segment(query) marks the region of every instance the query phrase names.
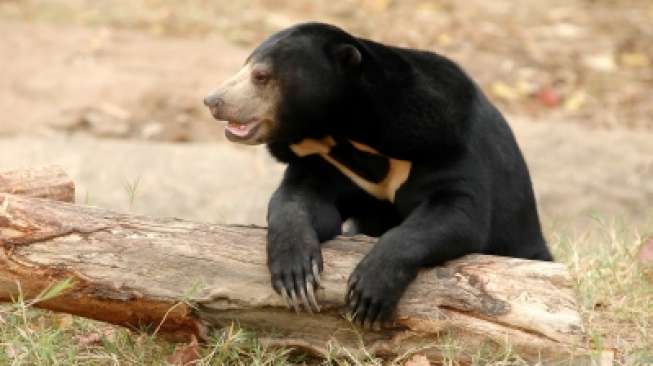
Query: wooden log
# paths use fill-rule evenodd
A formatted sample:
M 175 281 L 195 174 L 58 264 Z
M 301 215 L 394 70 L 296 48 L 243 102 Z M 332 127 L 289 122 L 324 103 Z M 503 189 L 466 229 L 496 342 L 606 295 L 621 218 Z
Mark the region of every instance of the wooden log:
M 48 166 L 46 167 L 34 168 L 0 172 L 0 192 L 9 193 L 32 197 L 45 198 L 67 202 L 74 202 L 75 196 L 75 186 L 73 182 L 59 166 Z
M 54 281 L 72 277 L 76 284 L 73 289 L 38 306 L 131 327 L 148 327 L 179 339 L 191 335 L 204 336 L 208 328 L 228 325 L 234 321 L 254 330 L 267 343 L 302 348 L 318 354 L 357 355 L 364 353 L 392 358 L 414 350 L 436 360 L 445 352 L 457 352 L 456 359 L 466 362 L 482 348 L 496 352 L 509 346 L 524 360 L 549 362 L 577 357 L 574 364 L 587 359 L 587 342 L 577 308 L 572 279 L 562 264 L 483 255 L 470 255 L 438 268 L 423 271 L 409 288 L 400 302 L 395 324 L 378 332 L 361 330 L 343 317 L 343 298 L 348 275 L 375 243 L 367 237 L 340 237 L 324 245 L 324 271 L 318 297 L 323 310 L 317 314 L 296 314 L 288 310 L 283 300 L 271 290 L 266 265 L 264 228 L 205 224 L 169 218 L 152 218 L 119 214 L 101 209 L 0 193 L 0 300 L 8 300 L 18 292 L 17 282 L 27 297 L 35 296 Z

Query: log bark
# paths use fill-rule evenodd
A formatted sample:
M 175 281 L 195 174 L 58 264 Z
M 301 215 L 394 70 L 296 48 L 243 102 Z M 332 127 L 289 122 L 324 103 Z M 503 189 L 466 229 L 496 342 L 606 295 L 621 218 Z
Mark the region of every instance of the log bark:
M 59 166 L 48 166 L 46 167 L 34 168 L 0 172 L 0 192 L 9 193 L 25 196 L 52 199 L 67 202 L 73 202 L 75 198 L 75 186 L 73 182 Z
M 177 338 L 192 335 L 204 336 L 209 328 L 229 325 L 233 320 L 254 331 L 269 344 L 299 347 L 323 355 L 357 355 L 363 352 L 384 357 L 396 357 L 407 352 L 417 351 L 436 361 L 445 353 L 457 352 L 455 359 L 468 362 L 481 347 L 496 352 L 509 347 L 525 360 L 549 362 L 577 357 L 574 365 L 587 359 L 587 342 L 578 311 L 572 279 L 562 264 L 484 255 L 470 255 L 438 268 L 423 271 L 401 299 L 395 324 L 380 331 L 363 331 L 343 317 L 343 298 L 348 275 L 374 244 L 373 240 L 362 236 L 338 238 L 323 245 L 324 270 L 318 298 L 323 310 L 317 314 L 296 314 L 288 310 L 283 300 L 270 289 L 265 253 L 265 228 L 204 224 L 169 218 L 152 218 L 120 214 L 101 209 L 0 193 L 0 300 L 8 300 L 18 292 L 17 282 L 27 297 L 35 296 L 54 281 L 73 277 L 75 288 L 56 298 L 37 304 L 44 308 L 66 312 L 130 327 L 148 327 Z

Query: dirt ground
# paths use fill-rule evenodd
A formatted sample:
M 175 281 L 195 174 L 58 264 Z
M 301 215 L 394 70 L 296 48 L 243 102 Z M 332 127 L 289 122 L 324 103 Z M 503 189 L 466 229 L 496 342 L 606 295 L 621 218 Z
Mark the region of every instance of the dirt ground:
M 131 138 L 172 141 L 201 141 L 221 139 L 222 127 L 209 118 L 201 101 L 202 97 L 211 87 L 237 69 L 246 55 L 246 50 L 232 45 L 218 37 L 191 40 L 163 39 L 128 31 L 74 27 L 62 27 L 40 24 L 1 22 L 0 27 L 0 69 L 3 75 L 0 81 L 0 108 L 6 112 L 1 117 L 0 134 L 50 134 L 58 132 L 88 133 L 96 137 Z
M 635 0 L 627 6 L 607 1 L 550 1 L 520 10 L 502 0 L 489 7 L 476 0 L 461 8 L 453 2 L 366 1 L 359 7 L 350 2 L 314 2 L 300 6 L 293 2 L 259 0 L 245 14 L 239 1 L 223 8 L 213 23 L 192 12 L 198 2 L 182 10 L 169 1 L 134 2 L 150 12 L 120 13 L 120 5 L 89 2 L 0 2 L 0 107 L 0 136 L 4 136 L 0 168 L 56 162 L 65 166 L 81 183 L 83 199 L 109 207 L 213 221 L 262 223 L 266 198 L 278 180 L 282 168 L 267 158 L 261 149 L 254 151 L 225 142 L 221 124 L 212 120 L 200 101 L 207 91 L 237 69 L 253 46 L 270 32 L 300 20 L 320 18 L 346 26 L 358 34 L 401 45 L 436 49 L 459 61 L 509 117 L 531 168 L 545 226 L 581 222 L 593 215 L 622 217 L 648 229 L 653 225 L 650 206 L 653 201 L 653 53 L 653 26 L 653 6 Z M 145 175 L 141 196 L 126 207 L 125 185 Z M 217 13 L 207 4 L 209 16 Z M 201 179 L 188 179 L 196 173 Z
M 184 77 L 175 81 L 193 80 L 200 75 L 208 76 L 202 65 L 214 70 L 211 76 L 220 79 L 223 62 L 242 62 L 236 48 L 246 53 L 270 33 L 300 21 L 319 20 L 337 24 L 358 35 L 397 45 L 436 50 L 458 61 L 506 112 L 530 115 L 539 120 L 572 121 L 594 127 L 653 128 L 653 46 L 653 4 L 647 0 L 547 0 L 522 4 L 513 0 L 470 0 L 463 2 L 452 0 L 320 0 L 306 1 L 284 0 L 179 1 L 173 0 L 137 0 L 126 2 L 75 0 L 0 0 L 0 19 L 65 26 L 63 34 L 50 27 L 49 44 L 25 42 L 25 46 L 41 46 L 45 55 L 71 55 L 67 61 L 79 64 L 100 63 L 106 67 L 99 70 L 107 72 L 113 61 L 134 73 L 162 72 L 172 78 L 163 65 L 181 65 Z M 85 36 L 70 29 L 70 25 L 101 30 L 96 35 Z M 124 42 L 139 46 L 120 53 L 112 51 L 116 44 Z M 40 65 L 19 58 L 30 71 Z M 171 95 L 168 91 L 162 96 L 153 91 L 152 99 L 158 101 Z M 157 41 L 145 41 L 135 34 L 154 36 Z M 125 85 L 137 85 L 138 80 L 132 76 Z M 127 36 L 116 30 L 136 30 Z M 122 65 L 118 57 L 132 58 Z M 22 36 L 28 39 L 32 37 L 29 31 Z M 196 105 L 174 101 L 187 107 Z M 42 53 L 34 48 L 27 52 Z M 189 46 L 192 39 L 197 47 Z

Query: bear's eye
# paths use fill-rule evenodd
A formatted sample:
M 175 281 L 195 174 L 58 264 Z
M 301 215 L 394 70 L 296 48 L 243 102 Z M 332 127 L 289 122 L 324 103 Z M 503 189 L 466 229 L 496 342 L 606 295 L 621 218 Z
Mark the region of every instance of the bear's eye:
M 267 83 L 270 78 L 270 76 L 269 72 L 261 70 L 254 70 L 252 73 L 252 78 L 255 84 L 263 85 Z

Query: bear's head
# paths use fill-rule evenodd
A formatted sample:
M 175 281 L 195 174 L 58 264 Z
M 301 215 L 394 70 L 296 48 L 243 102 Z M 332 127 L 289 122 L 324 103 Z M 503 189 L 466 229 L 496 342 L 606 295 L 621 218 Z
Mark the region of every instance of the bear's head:
M 225 134 L 230 141 L 251 145 L 278 142 L 292 142 L 307 137 L 318 137 L 331 131 L 342 113 L 346 112 L 348 101 L 360 77 L 363 60 L 363 48 L 358 40 L 337 27 L 320 23 L 302 23 L 274 34 L 257 47 L 247 59 L 241 70 L 210 93 L 204 100 L 215 119 L 226 121 Z

